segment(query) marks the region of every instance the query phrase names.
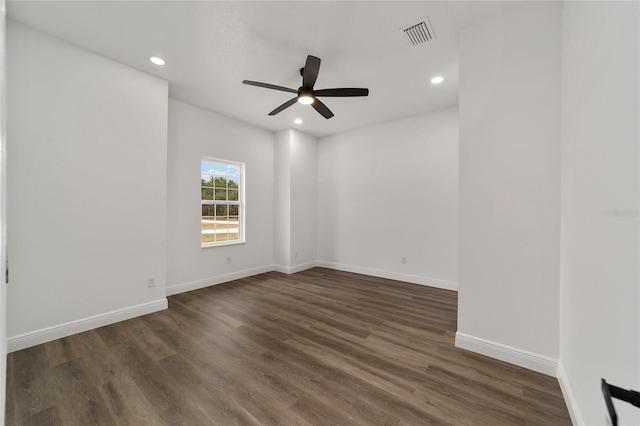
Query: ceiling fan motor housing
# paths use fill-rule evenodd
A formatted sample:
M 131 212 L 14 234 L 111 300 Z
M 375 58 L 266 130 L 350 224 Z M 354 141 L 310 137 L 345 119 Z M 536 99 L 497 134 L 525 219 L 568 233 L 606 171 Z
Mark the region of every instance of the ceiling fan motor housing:
M 305 92 L 301 92 L 296 99 L 298 102 L 304 105 L 309 105 L 313 104 L 316 100 L 312 93 Z

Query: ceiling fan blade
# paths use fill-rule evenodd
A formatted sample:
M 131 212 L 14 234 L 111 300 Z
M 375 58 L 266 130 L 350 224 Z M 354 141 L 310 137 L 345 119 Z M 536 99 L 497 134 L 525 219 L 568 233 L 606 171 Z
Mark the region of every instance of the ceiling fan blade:
M 329 119 L 334 116 L 334 115 L 324 103 L 317 99 L 316 98 L 312 104 L 311 104 L 316 111 L 317 111 L 323 116 L 327 119 Z
M 302 86 L 303 88 L 311 90 L 315 84 L 318 74 L 320 66 L 321 60 L 314 56 L 308 55 L 305 65 L 303 69 L 303 82 Z
M 272 116 L 277 114 L 296 103 L 298 98 L 296 97 L 281 105 L 269 113 L 268 115 Z
M 299 91 L 281 86 L 258 82 L 255 81 L 243 80 L 243 84 L 251 85 L 259 87 L 265 88 L 293 93 L 297 93 Z
M 347 97 L 368 96 L 369 90 L 365 88 L 335 88 L 331 89 L 325 89 L 317 90 L 313 92 L 314 96 L 337 97 Z

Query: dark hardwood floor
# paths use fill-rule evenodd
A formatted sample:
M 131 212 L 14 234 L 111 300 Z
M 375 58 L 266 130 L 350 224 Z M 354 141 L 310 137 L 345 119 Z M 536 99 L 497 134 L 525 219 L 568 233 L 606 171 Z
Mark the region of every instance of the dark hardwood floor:
M 169 309 L 12 353 L 8 356 L 8 375 L 6 416 L 8 425 L 278 425 L 426 425 L 430 424 L 481 425 L 571 425 L 556 379 L 455 348 L 457 298 L 454 292 L 348 273 L 317 268 L 291 276 L 274 272 L 169 297 Z

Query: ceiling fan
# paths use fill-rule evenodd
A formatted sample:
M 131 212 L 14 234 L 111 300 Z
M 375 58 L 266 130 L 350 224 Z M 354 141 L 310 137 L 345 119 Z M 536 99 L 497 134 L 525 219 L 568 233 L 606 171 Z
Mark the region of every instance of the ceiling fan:
M 321 60 L 314 56 L 308 55 L 304 68 L 300 69 L 302 80 L 302 86 L 297 90 L 275 85 L 248 80 L 244 80 L 243 84 L 251 85 L 276 90 L 293 93 L 297 93 L 297 96 L 281 105 L 269 113 L 269 115 L 275 115 L 287 108 L 298 102 L 306 105 L 310 105 L 323 116 L 328 119 L 334 116 L 334 115 L 325 104 L 320 101 L 317 97 L 351 97 L 368 96 L 369 90 L 365 88 L 338 88 L 314 90 L 314 85 L 318 76 Z

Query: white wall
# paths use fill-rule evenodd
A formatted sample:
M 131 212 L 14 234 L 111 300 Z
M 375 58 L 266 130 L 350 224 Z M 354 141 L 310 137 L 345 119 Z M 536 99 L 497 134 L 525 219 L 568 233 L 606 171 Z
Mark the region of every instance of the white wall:
M 315 266 L 317 258 L 317 138 L 293 129 L 288 129 L 276 133 L 274 154 L 275 168 L 275 230 L 276 234 L 274 247 L 275 255 L 276 270 L 287 273 L 294 273 Z
M 560 75 L 561 4 L 542 2 L 517 7 L 499 16 L 466 29 L 460 36 L 460 179 L 459 280 L 458 345 L 555 375 L 559 341 L 560 168 Z
M 292 129 L 291 137 L 291 264 L 294 269 L 300 268 L 304 265 L 314 266 L 317 259 L 317 169 L 317 138 Z
M 9 349 L 13 350 L 132 316 L 166 307 L 165 289 L 166 233 L 166 168 L 167 82 L 76 47 L 8 20 L 7 49 L 8 115 L 8 251 L 10 255 L 10 283 L 8 287 L 8 323 Z M 146 283 L 149 276 L 155 276 L 156 286 L 150 289 Z
M 318 258 L 320 266 L 324 266 L 440 287 L 454 289 L 457 281 L 457 257 L 458 114 L 456 109 L 447 109 L 365 128 L 320 139 L 318 147 Z M 400 261 L 406 257 L 406 265 Z
M 170 99 L 169 104 L 167 234 L 168 238 L 167 275 L 167 294 L 173 294 L 271 270 L 274 262 L 274 172 L 273 164 L 274 140 L 273 133 L 175 100 Z M 213 247 L 201 248 L 200 160 L 204 156 L 217 158 L 245 163 L 246 195 L 245 243 Z M 231 257 L 231 262 L 227 264 L 227 257 Z
M 291 151 L 290 146 L 292 129 L 286 129 L 276 133 L 274 143 L 274 216 L 274 257 L 275 265 L 278 265 L 280 270 L 284 272 L 291 266 L 291 207 Z
M 569 2 L 564 4 L 562 44 L 563 53 L 562 108 L 562 253 L 560 336 L 561 380 L 577 424 L 604 424 L 605 407 L 599 384 L 601 378 L 623 388 L 640 389 L 640 283 L 639 217 L 640 65 L 639 59 L 640 8 L 637 2 Z M 621 425 L 640 425 L 640 410 L 622 402 L 616 402 Z
M 0 121 L 0 274 L 5 275 L 6 271 L 6 217 L 7 178 L 6 157 L 6 39 L 6 31 L 5 0 L 0 0 Z M 0 275 L 0 425 L 5 425 L 5 414 L 6 388 L 7 334 L 7 313 L 6 288 L 5 281 Z

